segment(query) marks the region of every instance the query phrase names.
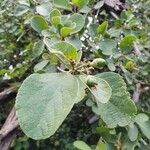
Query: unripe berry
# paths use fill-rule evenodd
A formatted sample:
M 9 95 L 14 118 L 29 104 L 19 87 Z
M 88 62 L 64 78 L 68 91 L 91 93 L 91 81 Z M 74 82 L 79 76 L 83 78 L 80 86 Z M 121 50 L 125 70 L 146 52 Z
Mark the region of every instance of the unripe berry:
M 97 58 L 93 60 L 90 64 L 92 67 L 97 68 L 101 68 L 105 66 L 106 65 L 106 61 L 104 59 L 100 58 Z
M 97 82 L 95 77 L 90 75 L 88 77 L 87 75 L 86 84 L 90 87 L 95 87 L 93 86 L 97 85 Z
M 125 68 L 129 71 L 133 71 L 135 67 L 135 63 L 133 61 L 129 61 L 125 64 Z

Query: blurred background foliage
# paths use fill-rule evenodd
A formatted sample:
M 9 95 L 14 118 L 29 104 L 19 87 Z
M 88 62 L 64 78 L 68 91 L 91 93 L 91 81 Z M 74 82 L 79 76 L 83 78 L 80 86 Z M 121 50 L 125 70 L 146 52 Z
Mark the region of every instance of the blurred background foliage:
M 139 112 L 144 112 L 150 117 L 150 93 L 149 89 L 150 79 L 150 6 L 150 0 L 128 0 L 124 10 L 115 12 L 114 10 L 104 6 L 104 2 L 97 0 L 90 0 L 88 7 L 82 9 L 82 12 L 88 15 L 87 25 L 90 21 L 91 17 L 96 16 L 95 19 L 86 32 L 86 34 L 81 33 L 80 39 L 76 39 L 77 44 L 80 48 L 80 45 L 85 44 L 82 48 L 84 58 L 91 60 L 98 57 L 102 57 L 107 60 L 107 66 L 102 71 L 113 71 L 117 72 L 123 76 L 127 84 L 129 90 L 138 107 Z M 39 53 L 40 49 L 35 46 L 40 39 L 40 36 L 32 29 L 29 23 L 30 18 L 35 14 L 39 14 L 44 16 L 52 9 L 51 0 L 1 0 L 0 3 L 0 68 L 0 92 L 9 87 L 17 87 L 27 76 L 35 71 L 35 65 L 43 60 L 42 54 L 46 52 L 45 48 Z M 34 141 L 26 137 L 23 133 L 19 132 L 12 144 L 11 149 L 14 150 L 25 150 L 29 149 L 36 150 L 63 150 L 61 149 L 70 150 L 76 149 L 73 145 L 74 140 L 80 140 L 84 141 L 89 145 L 96 145 L 102 135 L 102 127 L 100 130 L 101 122 L 92 122 L 91 120 L 95 116 L 91 109 L 86 107 L 85 101 L 74 107 L 70 114 L 55 135 L 46 140 L 40 141 Z M 121 39 L 127 35 L 133 34 L 138 39 L 134 46 L 124 47 L 121 53 L 116 43 L 121 42 Z M 10 110 L 14 103 L 15 96 L 12 96 L 12 100 L 6 103 L 0 105 L 0 126 L 2 126 Z M 144 150 L 149 149 L 150 141 L 142 135 L 139 135 L 138 141 L 132 142 L 131 147 L 137 147 L 134 149 Z M 124 128 L 118 128 L 115 130 L 109 131 L 112 140 L 118 139 L 125 142 L 122 138 L 127 135 L 127 130 Z M 96 29 L 100 23 L 102 23 L 107 20 L 108 26 L 105 37 L 96 37 Z M 125 42 L 128 44 L 128 40 L 133 37 L 128 37 Z M 39 70 L 45 71 L 43 65 Z M 141 93 L 139 98 L 136 93 Z M 98 38 L 102 38 L 101 42 Z M 129 145 L 129 141 L 125 143 Z M 132 150 L 129 147 L 128 150 Z M 103 134 L 106 129 L 104 129 Z

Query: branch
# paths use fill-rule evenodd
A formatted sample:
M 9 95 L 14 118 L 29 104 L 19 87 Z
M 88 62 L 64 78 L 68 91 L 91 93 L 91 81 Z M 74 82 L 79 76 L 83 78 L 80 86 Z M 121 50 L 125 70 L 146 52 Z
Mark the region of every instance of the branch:
M 138 102 L 140 98 L 140 95 L 145 92 L 149 90 L 149 87 L 143 87 L 144 83 L 142 82 L 138 82 L 137 84 L 136 82 L 135 89 L 133 94 L 133 98 L 134 102 Z
M 104 0 L 104 4 L 109 7 L 115 11 L 120 11 L 124 9 L 125 7 L 125 1 L 123 2 L 120 1 L 122 0 Z
M 135 55 L 140 56 L 141 56 L 141 52 L 139 48 L 139 47 L 136 42 L 133 42 L 134 50 Z
M 9 100 L 14 98 L 16 96 L 16 92 L 17 88 L 15 87 L 8 87 L 10 88 L 6 88 L 1 92 L 0 93 L 0 103 L 1 103 L 8 100 L 9 98 Z M 10 97 L 11 97 L 11 98 L 10 99 Z
M 14 139 L 16 135 L 15 131 L 19 125 L 16 115 L 16 111 L 14 107 L 13 108 L 7 118 L 5 122 L 0 131 L 0 150 L 9 150 L 9 148 L 13 139 Z

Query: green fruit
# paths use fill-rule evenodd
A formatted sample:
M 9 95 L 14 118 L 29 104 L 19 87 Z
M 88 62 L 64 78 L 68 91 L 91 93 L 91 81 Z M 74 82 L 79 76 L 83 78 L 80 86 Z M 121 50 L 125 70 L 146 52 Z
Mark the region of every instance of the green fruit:
M 93 87 L 93 86 L 97 85 L 97 81 L 95 77 L 90 75 L 88 77 L 87 75 L 86 83 L 89 87 Z
M 129 71 L 133 71 L 136 65 L 135 64 L 133 61 L 128 61 L 125 66 L 125 68 Z
M 100 58 L 97 58 L 93 60 L 90 64 L 92 67 L 97 68 L 101 68 L 105 66 L 106 65 L 106 61 L 104 59 Z

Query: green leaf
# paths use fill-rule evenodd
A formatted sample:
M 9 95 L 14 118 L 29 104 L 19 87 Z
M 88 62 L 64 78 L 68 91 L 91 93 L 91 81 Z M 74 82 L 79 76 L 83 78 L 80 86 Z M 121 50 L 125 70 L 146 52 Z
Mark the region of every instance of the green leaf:
M 75 28 L 67 27 L 62 27 L 60 31 L 60 33 L 63 38 L 69 36 L 74 29 Z
M 139 126 L 143 134 L 149 139 L 150 139 L 150 120 L 147 121 L 138 123 Z
M 111 90 L 112 92 L 111 88 L 108 83 L 104 80 L 100 78 L 98 78 L 94 76 L 88 75 L 89 76 L 85 75 L 80 75 L 80 79 L 83 83 L 87 85 L 88 88 L 94 97 L 97 103 L 99 104 L 99 102 L 103 103 L 107 103 L 109 100 L 111 96 Z
M 76 24 L 75 28 L 74 29 L 71 34 L 77 33 L 78 32 L 84 27 L 85 23 L 85 16 L 84 16 L 80 14 L 73 14 L 69 19 L 68 21 L 72 21 L 71 22 Z
M 106 30 L 107 32 L 108 25 L 108 21 L 104 21 L 103 23 L 98 26 L 97 31 L 98 34 L 103 34 L 101 35 L 105 34 Z
M 80 8 L 78 9 L 81 9 L 89 3 L 89 0 L 72 0 L 72 3 L 78 7 Z
M 112 90 L 111 89 L 111 88 L 108 83 L 104 80 L 100 78 L 97 78 L 95 77 L 97 85 L 95 85 L 95 86 L 90 88 L 91 93 L 94 95 L 95 100 L 99 103 L 99 102 L 103 103 L 107 103 L 110 99 Z
M 54 50 L 60 52 L 62 52 L 67 59 L 72 60 L 76 60 L 78 55 L 77 50 L 73 45 L 67 42 L 61 41 L 63 42 L 58 42 L 53 45 L 52 44 L 52 48 L 51 52 L 54 52 Z
M 131 47 L 133 43 L 133 42 L 137 40 L 136 36 L 132 35 L 128 35 L 126 36 L 121 40 L 120 44 L 120 48 L 126 49 Z
M 47 65 L 49 61 L 47 60 L 45 60 L 40 62 L 34 66 L 34 72 L 36 72 L 40 71 Z
M 104 5 L 104 1 L 99 1 L 99 3 L 98 1 L 94 7 L 94 9 L 98 9 L 102 7 Z
M 53 9 L 50 13 L 50 20 L 52 24 L 57 25 L 61 23 L 61 14 L 59 10 L 57 9 Z
M 33 57 L 35 58 L 41 55 L 44 49 L 44 42 L 40 40 L 34 44 L 32 52 Z
M 144 135 L 149 139 L 150 139 L 150 122 L 149 118 L 146 114 L 142 113 L 139 114 L 135 117 L 135 121 L 139 126 Z
M 146 114 L 142 113 L 140 113 L 135 117 L 135 121 L 137 124 L 145 122 L 149 120 L 149 118 Z
M 38 32 L 42 32 L 42 30 L 45 30 L 49 28 L 47 21 L 41 16 L 37 15 L 35 16 L 31 19 L 31 25 L 34 30 Z
M 43 3 L 40 5 L 36 6 L 36 10 L 38 14 L 39 13 L 41 15 L 45 16 L 49 16 L 49 12 L 50 12 L 52 8 L 52 4 L 49 2 L 45 2 L 47 3 Z
M 115 41 L 112 39 L 103 39 L 105 40 L 101 40 L 100 43 L 99 48 L 103 51 L 101 52 L 105 55 L 112 55 L 113 53 L 113 49 L 117 47 L 115 46 L 117 45 Z
M 105 104 L 99 103 L 98 107 L 96 109 L 95 107 L 93 108 L 95 112 L 99 114 L 105 123 L 110 127 L 116 127 L 117 125 L 122 126 L 124 126 L 129 125 L 132 120 L 137 112 L 136 106 L 135 105 L 133 101 L 131 100 L 130 95 L 127 91 L 126 85 L 124 81 L 120 75 L 112 72 L 107 72 L 96 75 L 96 77 L 102 78 L 107 81 L 110 86 L 112 90 L 112 94 L 110 100 L 106 103 Z
M 54 16 L 56 17 L 52 17 L 51 23 L 54 25 L 59 25 L 61 22 L 61 17 L 59 16 Z
M 107 150 L 107 147 L 105 143 L 103 142 L 101 141 L 103 140 L 99 140 L 98 144 L 97 145 L 95 150 Z
M 64 9 L 69 10 L 71 10 L 71 7 L 69 3 L 69 0 L 53 0 L 54 4 L 55 7 Z
M 81 141 L 75 141 L 73 144 L 74 146 L 80 150 L 91 150 L 91 149 L 85 142 Z
M 28 12 L 29 11 L 29 7 L 26 5 L 18 5 L 14 11 L 14 15 L 16 16 L 20 16 Z
M 21 86 L 17 94 L 15 108 L 16 106 L 16 112 L 19 122 L 20 126 L 23 131 L 27 136 L 37 140 L 47 138 L 54 134 L 59 127 L 67 116 L 68 114 L 71 110 L 74 104 L 82 100 L 85 95 L 85 91 L 84 86 L 81 86 L 82 83 L 74 76 L 70 74 L 66 73 L 46 73 L 44 74 L 33 74 L 26 79 Z
M 128 131 L 128 136 L 131 141 L 136 141 L 138 137 L 138 132 L 139 134 L 138 129 L 136 126 L 136 124 L 135 126 L 132 122 L 129 126 Z

